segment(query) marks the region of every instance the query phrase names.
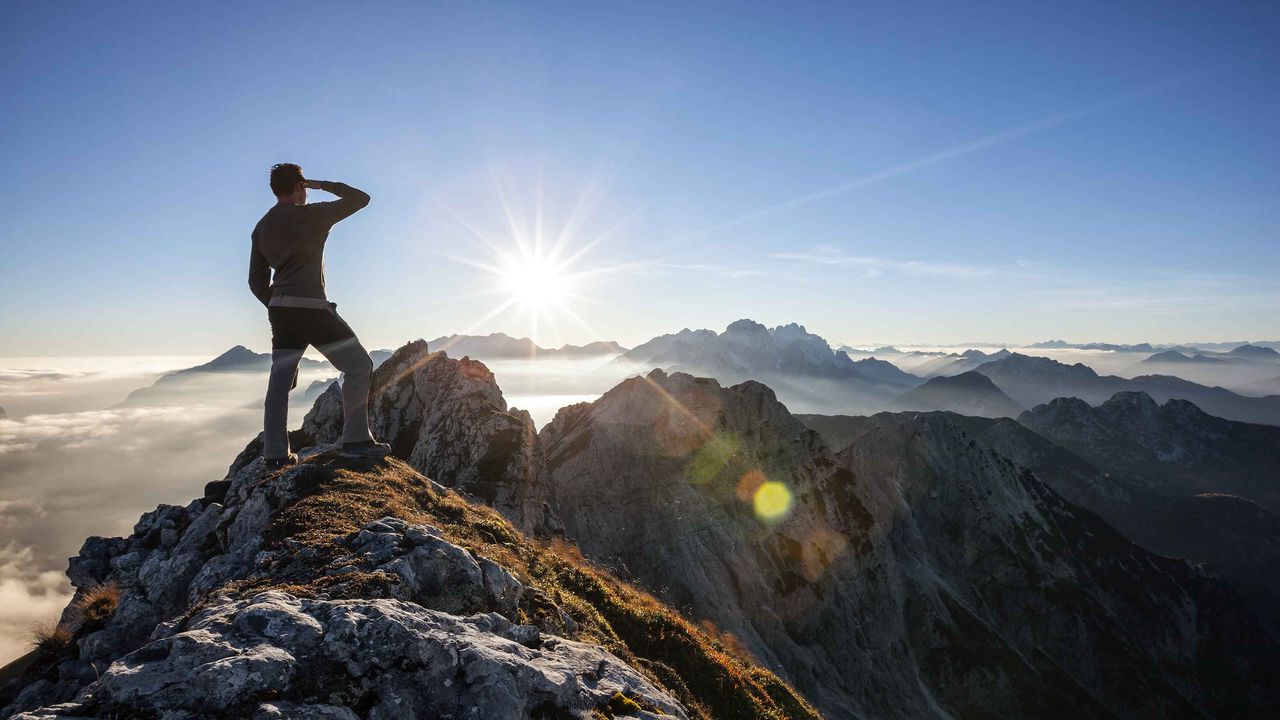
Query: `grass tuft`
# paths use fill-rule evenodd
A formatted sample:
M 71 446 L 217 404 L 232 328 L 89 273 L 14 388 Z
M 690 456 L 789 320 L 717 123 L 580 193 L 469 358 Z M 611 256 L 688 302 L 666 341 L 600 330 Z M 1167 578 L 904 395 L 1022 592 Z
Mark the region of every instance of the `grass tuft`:
M 120 595 L 118 586 L 113 582 L 95 584 L 88 588 L 74 603 L 74 608 L 86 622 L 101 623 L 109 619 L 115 612 L 118 606 Z
M 59 654 L 71 645 L 73 637 L 70 631 L 54 622 L 36 626 L 32 631 L 31 642 L 33 647 L 42 652 L 52 654 Z

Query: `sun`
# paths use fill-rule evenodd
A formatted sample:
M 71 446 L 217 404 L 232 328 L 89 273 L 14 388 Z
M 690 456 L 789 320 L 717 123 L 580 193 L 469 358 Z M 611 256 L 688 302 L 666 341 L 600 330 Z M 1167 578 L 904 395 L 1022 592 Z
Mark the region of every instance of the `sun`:
M 527 257 L 517 258 L 503 257 L 497 274 L 501 285 L 511 301 L 526 310 L 539 311 L 562 305 L 571 294 L 571 279 L 565 266 L 545 257 Z
M 553 203 L 568 212 L 549 213 L 545 208 L 542 182 L 529 185 L 532 195 L 533 203 L 512 203 L 508 192 L 495 180 L 495 212 L 471 220 L 445 205 L 441 206 L 474 243 L 451 241 L 448 249 L 437 253 L 481 272 L 473 296 L 497 296 L 493 305 L 460 334 L 480 331 L 493 322 L 510 322 L 512 312 L 527 323 L 528 337 L 560 337 L 563 320 L 576 325 L 594 338 L 601 335 L 578 311 L 584 304 L 601 305 L 603 301 L 589 294 L 603 277 L 632 269 L 636 263 L 609 263 L 587 258 L 596 248 L 609 241 L 626 226 L 635 213 L 592 217 L 601 192 L 589 184 L 575 200 Z

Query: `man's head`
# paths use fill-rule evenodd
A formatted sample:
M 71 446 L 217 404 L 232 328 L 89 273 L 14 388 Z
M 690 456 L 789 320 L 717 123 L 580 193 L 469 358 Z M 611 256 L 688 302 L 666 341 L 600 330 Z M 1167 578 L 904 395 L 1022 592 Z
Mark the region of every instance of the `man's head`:
M 272 166 L 270 173 L 270 185 L 273 192 L 281 202 L 289 202 L 295 204 L 306 204 L 306 191 L 302 169 L 297 164 L 289 163 L 280 163 Z

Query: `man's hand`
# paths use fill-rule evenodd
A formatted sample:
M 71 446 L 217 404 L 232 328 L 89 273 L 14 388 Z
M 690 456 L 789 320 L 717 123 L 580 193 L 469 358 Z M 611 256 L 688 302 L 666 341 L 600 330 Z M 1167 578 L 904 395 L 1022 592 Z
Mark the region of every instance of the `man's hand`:
M 320 181 L 312 180 L 304 180 L 302 184 L 304 188 L 317 190 L 321 189 L 321 185 Z

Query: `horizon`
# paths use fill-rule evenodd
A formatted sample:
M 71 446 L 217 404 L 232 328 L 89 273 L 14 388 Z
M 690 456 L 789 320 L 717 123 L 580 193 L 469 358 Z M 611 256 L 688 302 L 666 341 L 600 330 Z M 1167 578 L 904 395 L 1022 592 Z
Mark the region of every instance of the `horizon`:
M 794 322 L 838 344 L 1025 345 L 1058 337 L 1086 342 L 1182 344 L 1278 337 L 1280 156 L 1273 132 L 1280 109 L 1275 43 L 1280 8 L 1234 2 L 1210 7 L 1091 3 L 1010 13 L 993 3 L 976 8 L 923 3 L 913 13 L 875 7 L 821 7 L 806 15 L 769 8 L 656 8 L 490 5 L 423 9 L 367 17 L 336 4 L 230 5 L 207 9 L 11 4 L 0 10 L 10 41 L 4 55 L 3 106 L 11 122 L 0 144 L 0 207 L 6 220 L 0 304 L 23 310 L 0 315 L 0 357 L 200 355 L 235 345 L 263 348 L 268 338 L 260 307 L 245 287 L 249 230 L 271 203 L 265 172 L 274 161 L 297 161 L 310 176 L 347 182 L 372 194 L 371 206 L 335 227 L 327 247 L 328 293 L 370 347 L 397 347 L 405 338 L 501 332 L 549 347 L 611 339 L 629 347 L 681 328 L 718 330 L 744 316 L 772 326 Z M 289 68 L 286 94 L 271 61 Z

